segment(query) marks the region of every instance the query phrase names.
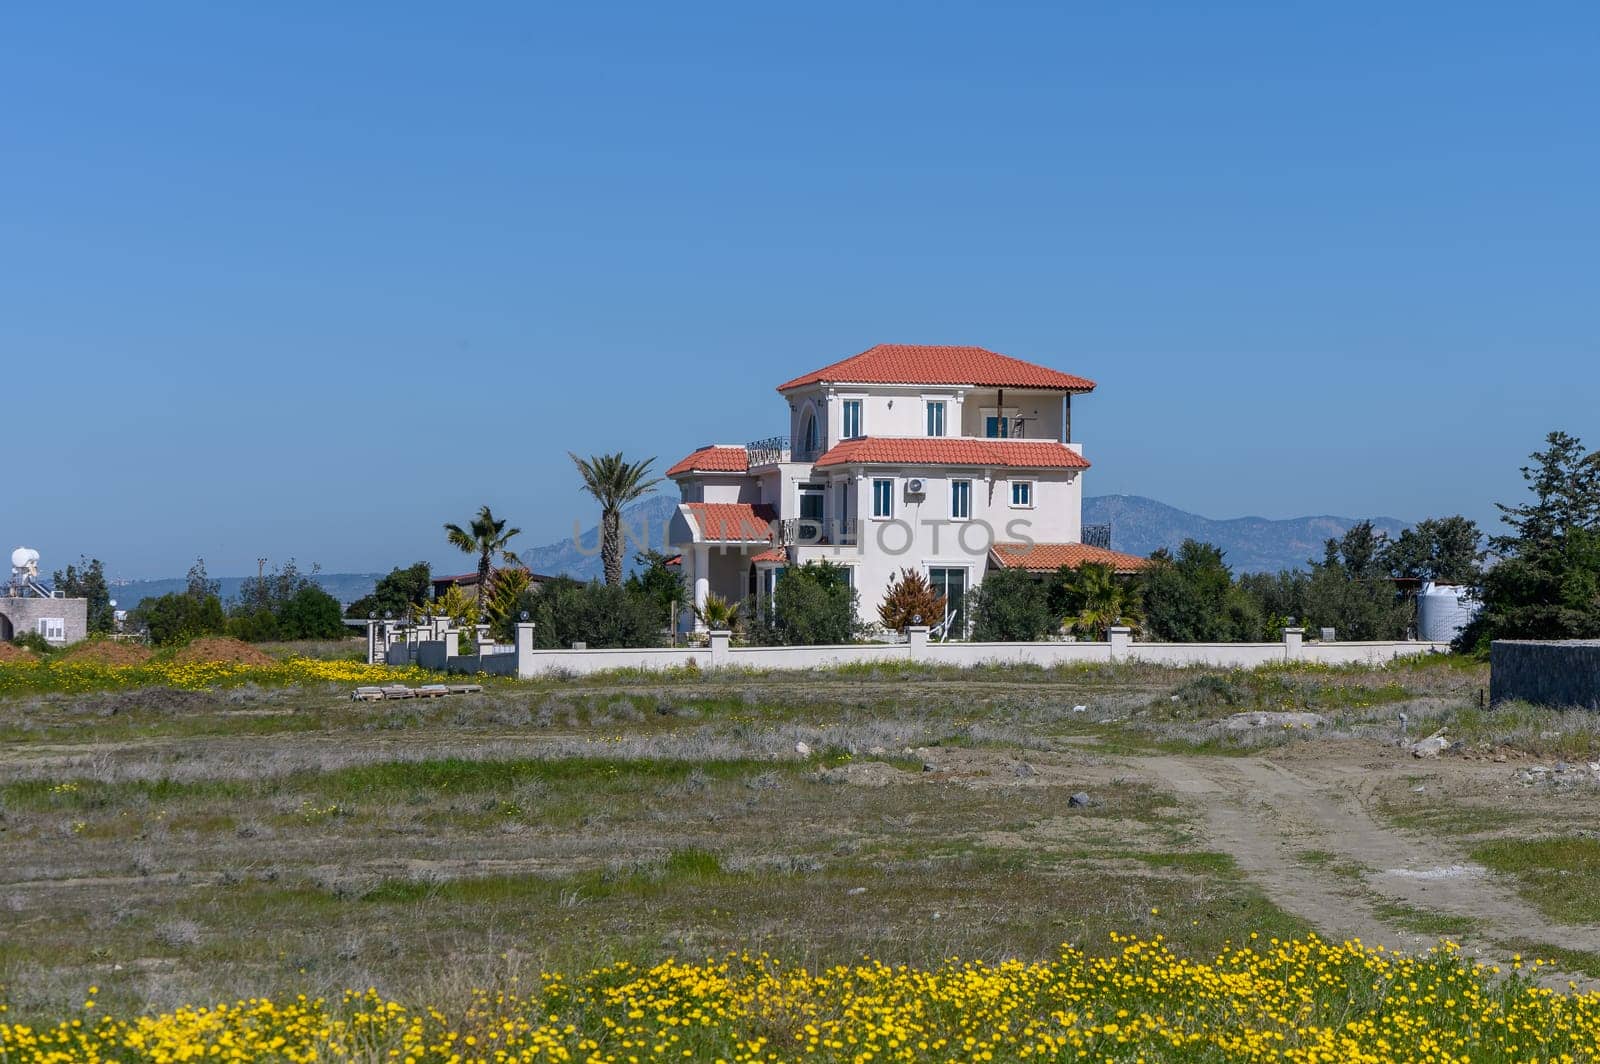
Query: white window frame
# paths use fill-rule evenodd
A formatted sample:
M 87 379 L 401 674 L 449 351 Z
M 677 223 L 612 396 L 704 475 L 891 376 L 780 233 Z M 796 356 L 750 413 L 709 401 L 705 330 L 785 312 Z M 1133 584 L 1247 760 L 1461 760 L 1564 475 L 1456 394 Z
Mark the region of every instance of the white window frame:
M 971 518 L 973 480 L 965 478 L 959 478 L 950 480 L 950 520 L 965 521 Z M 957 501 L 964 494 L 964 505 L 958 508 L 963 512 L 958 512 Z M 963 487 L 965 492 L 960 491 Z
M 872 516 L 874 520 L 891 520 L 894 516 L 894 504 L 895 482 L 893 478 L 880 478 L 872 478 L 871 482 L 872 500 Z M 885 512 L 879 512 L 879 485 L 886 485 L 887 487 L 882 500 L 885 504 Z
M 948 434 L 948 427 L 949 401 L 943 398 L 925 399 L 925 427 L 929 438 L 943 438 Z M 937 421 L 937 427 L 938 431 L 934 431 L 934 421 Z
M 841 399 L 841 439 L 856 439 L 865 436 L 865 397 L 847 397 Z M 855 419 L 854 432 L 851 431 L 851 409 L 853 403 L 856 415 Z
M 65 642 L 65 619 L 58 617 L 41 617 L 36 619 L 36 633 L 49 642 Z
M 1036 481 L 1028 479 L 1017 479 L 1010 481 L 1009 490 L 1010 509 L 1035 509 L 1037 500 Z M 1019 503 L 1017 499 L 1017 491 L 1018 487 L 1026 487 L 1027 501 Z

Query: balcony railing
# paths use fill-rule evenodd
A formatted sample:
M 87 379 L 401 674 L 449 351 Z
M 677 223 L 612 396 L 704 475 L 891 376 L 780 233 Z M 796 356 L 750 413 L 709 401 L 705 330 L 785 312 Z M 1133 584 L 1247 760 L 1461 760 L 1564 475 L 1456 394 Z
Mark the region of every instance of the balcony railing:
M 835 523 L 812 518 L 787 518 L 778 523 L 778 546 L 833 545 L 852 545 L 856 542 L 856 522 Z
M 748 466 L 752 468 L 790 461 L 790 446 L 787 436 L 776 436 L 750 442 L 746 446 L 748 457 Z
M 1111 524 L 1087 524 L 1082 527 L 1081 542 L 1087 546 L 1110 549 L 1112 528 Z

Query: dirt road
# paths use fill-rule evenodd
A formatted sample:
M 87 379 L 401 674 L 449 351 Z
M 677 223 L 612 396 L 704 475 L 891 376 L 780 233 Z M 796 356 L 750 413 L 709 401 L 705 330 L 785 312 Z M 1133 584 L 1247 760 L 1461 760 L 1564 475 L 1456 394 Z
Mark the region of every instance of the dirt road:
M 1241 869 L 1277 903 L 1332 936 L 1418 949 L 1435 944 L 1439 936 L 1406 928 L 1405 914 L 1470 921 L 1474 931 L 1448 937 L 1460 941 L 1466 954 L 1494 961 L 1509 955 L 1509 943 L 1522 940 L 1600 953 L 1600 927 L 1573 927 L 1553 923 L 1521 899 L 1505 883 L 1444 840 L 1389 826 L 1374 814 L 1376 791 L 1409 771 L 1404 761 L 1331 757 L 1284 762 L 1267 757 L 1170 756 L 1131 759 L 1128 767 L 1172 790 L 1197 811 L 1210 848 L 1231 854 Z M 1550 981 L 1563 987 L 1569 979 L 1586 987 L 1600 986 L 1600 980 L 1569 973 L 1553 973 Z

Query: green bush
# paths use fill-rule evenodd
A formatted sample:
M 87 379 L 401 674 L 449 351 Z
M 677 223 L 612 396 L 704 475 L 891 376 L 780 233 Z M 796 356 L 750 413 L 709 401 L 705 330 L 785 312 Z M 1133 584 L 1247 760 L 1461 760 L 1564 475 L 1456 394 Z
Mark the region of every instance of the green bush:
M 778 578 L 769 609 L 752 602 L 744 608 L 746 640 L 755 645 L 830 645 L 853 642 L 861 631 L 856 616 L 857 592 L 850 586 L 848 569 L 822 560 L 788 569 Z
M 145 599 L 130 615 L 131 625 L 148 629 L 151 641 L 157 645 L 184 644 L 197 637 L 225 633 L 227 620 L 220 600 L 216 594 L 197 596 L 184 592 Z
M 971 625 L 971 638 L 976 641 L 1036 641 L 1046 637 L 1060 627 L 1060 618 L 1050 608 L 1047 590 L 1042 580 L 1020 569 L 1002 569 L 986 573 L 981 583 L 966 594 L 966 606 Z
M 623 586 L 604 585 L 597 581 L 587 584 L 561 579 L 547 582 L 542 589 L 526 591 L 518 602 L 518 612 L 526 610 L 534 624 L 534 642 L 537 647 L 549 649 L 566 648 L 581 641 L 591 648 L 647 647 L 663 645 L 664 639 L 656 603 L 644 595 L 632 592 Z
M 51 644 L 37 631 L 24 631 L 16 634 L 11 641 L 13 645 L 42 654 L 53 652 L 56 648 Z

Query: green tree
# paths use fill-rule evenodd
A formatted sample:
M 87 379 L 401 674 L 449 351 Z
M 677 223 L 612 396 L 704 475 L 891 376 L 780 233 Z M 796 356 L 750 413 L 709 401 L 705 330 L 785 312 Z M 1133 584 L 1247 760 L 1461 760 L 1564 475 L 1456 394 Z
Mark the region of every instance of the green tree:
M 1236 591 L 1231 572 L 1219 547 L 1191 539 L 1182 542 L 1176 556 L 1163 549 L 1155 552 L 1142 578 L 1142 602 L 1148 631 L 1156 640 L 1176 642 L 1220 642 L 1254 638 L 1260 617 L 1248 598 Z
M 508 548 L 509 541 L 521 532 L 516 528 L 506 529 L 506 519 L 496 519 L 488 505 L 483 505 L 466 528 L 450 522 L 444 525 L 449 543 L 465 553 L 478 555 L 476 596 L 479 613 L 482 613 L 496 557 L 506 564 L 520 566 L 521 562 L 517 555 Z
M 1461 635 L 1460 645 L 1486 651 L 1492 639 L 1555 639 L 1600 637 L 1600 453 L 1587 453 L 1577 438 L 1557 431 L 1546 437 L 1547 449 L 1532 455 L 1533 464 L 1521 470 L 1534 500 L 1520 505 L 1498 505 L 1510 533 L 1490 539 L 1501 560 L 1486 572 L 1482 586 L 1483 608 L 1477 622 Z
M 1326 540 L 1324 560 L 1314 563 L 1305 593 L 1306 627 L 1332 627 L 1343 640 L 1388 640 L 1404 638 L 1414 618 L 1414 604 L 1399 595 L 1386 563 L 1388 538 L 1367 520 L 1350 527 L 1342 538 Z
M 638 568 L 626 578 L 625 587 L 632 593 L 643 598 L 654 609 L 659 626 L 665 628 L 671 623 L 674 605 L 681 611 L 690 606 L 688 591 L 679 568 L 668 564 L 670 556 L 654 550 L 648 549 L 634 556 Z
M 403 619 L 411 613 L 413 607 L 426 602 L 431 591 L 431 571 L 427 562 L 419 562 L 407 568 L 396 567 L 387 575 L 378 580 L 372 593 L 353 602 L 345 613 L 348 617 L 361 619 L 390 617 Z
M 53 577 L 53 588 L 67 598 L 82 598 L 87 600 L 87 631 L 91 636 L 111 634 L 115 626 L 115 613 L 101 560 L 81 557 L 79 566 L 68 565 L 64 573 L 57 570 Z
M 1578 438 L 1557 430 L 1546 437 L 1547 450 L 1532 454 L 1533 465 L 1522 467 L 1521 472 L 1535 501 L 1518 505 L 1496 504 L 1503 521 L 1512 530 L 1509 534 L 1491 537 L 1491 546 L 1502 553 L 1517 554 L 1538 546 L 1555 544 L 1572 530 L 1595 530 L 1600 523 L 1600 452 L 1588 453 Z
M 492 579 L 492 587 L 485 603 L 485 617 L 496 637 L 510 641 L 516 638 L 516 627 L 520 619 L 522 596 L 531 588 L 531 574 L 525 569 L 518 567 L 497 570 Z
M 348 634 L 337 599 L 316 584 L 308 582 L 279 604 L 275 613 L 280 638 L 290 640 L 311 639 L 339 639 Z
M 219 597 L 220 582 L 209 579 L 204 559 L 199 557 L 187 573 L 185 594 L 192 599 L 203 600 L 209 597 Z
M 1463 516 L 1455 516 L 1424 520 L 1402 531 L 1397 539 L 1387 545 L 1383 563 L 1393 576 L 1433 580 L 1443 583 L 1474 585 L 1480 580 L 1485 553 L 1482 548 L 1483 536 L 1475 522 Z
M 198 598 L 186 591 L 143 600 L 129 615 L 131 624 L 148 630 L 151 641 L 157 645 L 172 645 L 185 643 L 199 636 L 222 633 L 226 627 L 226 617 L 220 600 L 215 593 Z
M 1137 604 L 1137 592 L 1129 580 L 1120 578 L 1109 565 L 1086 563 L 1074 570 L 1064 566 L 1058 571 L 1059 607 L 1064 613 L 1064 623 L 1078 634 L 1101 640 L 1109 639 L 1109 628 L 1116 626 L 1126 626 L 1137 631 L 1143 627 L 1144 621 Z
M 857 593 L 850 585 L 849 572 L 845 567 L 824 561 L 815 561 L 785 570 L 776 582 L 771 610 L 757 610 L 752 604 L 745 609 L 747 641 L 763 645 L 830 645 L 852 642 L 860 632 L 856 616 Z
M 987 572 L 981 583 L 967 593 L 967 607 L 971 623 L 971 639 L 983 642 L 1006 641 L 1033 641 L 1042 639 L 1061 626 L 1061 618 L 1052 612 L 1044 581 L 1021 569 L 999 569 Z
M 624 547 L 621 523 L 621 508 L 646 494 L 653 486 L 660 482 L 660 478 L 647 479 L 654 458 L 635 463 L 625 461 L 621 452 L 583 458 L 569 452 L 569 456 L 577 468 L 584 483 L 584 490 L 601 505 L 601 554 L 606 585 L 618 586 L 622 583 L 622 556 Z

